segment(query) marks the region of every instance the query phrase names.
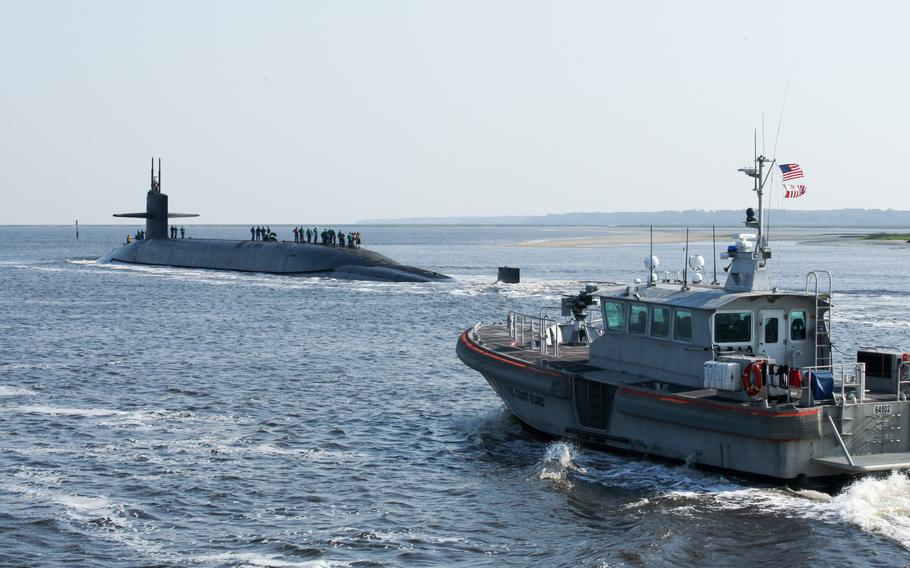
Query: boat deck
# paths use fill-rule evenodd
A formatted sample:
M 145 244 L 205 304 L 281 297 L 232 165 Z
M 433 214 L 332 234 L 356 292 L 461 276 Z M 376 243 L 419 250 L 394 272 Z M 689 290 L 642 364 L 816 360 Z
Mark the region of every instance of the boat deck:
M 483 347 L 533 365 L 539 365 L 558 370 L 575 373 L 594 371 L 598 369 L 589 365 L 589 346 L 585 344 L 581 345 L 575 345 L 559 344 L 559 357 L 555 357 L 553 346 L 547 346 L 547 354 L 542 354 L 539 346 L 531 347 L 519 344 L 509 336 L 509 329 L 502 325 L 481 326 L 477 331 L 478 340 Z

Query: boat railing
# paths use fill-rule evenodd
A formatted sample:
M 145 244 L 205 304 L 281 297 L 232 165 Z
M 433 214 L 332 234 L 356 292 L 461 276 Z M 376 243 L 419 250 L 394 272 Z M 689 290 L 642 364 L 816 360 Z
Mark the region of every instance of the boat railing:
M 562 329 L 568 322 L 560 322 L 542 311 L 537 316 L 510 311 L 507 318 L 507 324 L 510 338 L 517 344 L 525 347 L 539 348 L 541 355 L 560 356 L 560 346 L 563 342 Z M 589 335 L 589 342 L 604 334 L 604 326 L 602 318 L 597 316 L 600 314 L 591 314 L 585 321 L 585 327 Z
M 809 406 L 813 406 L 815 402 L 812 387 L 812 380 L 807 373 L 817 374 L 821 372 L 830 372 L 833 380 L 833 392 L 834 400 L 840 404 L 845 404 L 849 401 L 860 403 L 864 401 L 866 377 L 865 363 L 859 362 L 832 364 L 800 368 L 806 378 L 801 385 L 802 399 L 808 401 Z
M 586 321 L 586 325 L 587 329 L 593 331 L 596 335 L 598 337 L 602 336 L 605 331 L 605 327 L 603 317 L 600 311 L 599 311 L 594 314 L 589 315 Z
M 541 355 L 548 355 L 550 344 L 552 344 L 554 356 L 558 356 L 558 332 L 554 330 L 558 329 L 558 322 L 547 315 L 537 316 L 510 311 L 507 320 L 510 338 L 520 345 L 530 347 L 539 347 Z
M 896 396 L 897 400 L 902 400 L 902 393 L 906 394 L 910 381 L 906 379 L 910 377 L 910 361 L 906 360 L 902 360 L 899 370 L 899 374 L 897 382 L 897 391 Z

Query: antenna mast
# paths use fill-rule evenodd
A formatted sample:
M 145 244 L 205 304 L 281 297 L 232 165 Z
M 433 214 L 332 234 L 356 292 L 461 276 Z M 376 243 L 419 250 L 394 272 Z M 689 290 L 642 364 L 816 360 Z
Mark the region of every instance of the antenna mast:
M 765 248 L 763 240 L 763 188 L 770 175 L 764 176 L 764 164 L 770 161 L 772 166 L 776 160 L 770 160 L 763 155 L 758 154 L 757 145 L 757 129 L 754 133 L 754 167 L 739 168 L 739 170 L 754 179 L 754 191 L 756 192 L 758 200 L 758 208 L 757 219 L 747 218 L 746 225 L 757 229 L 757 251 L 761 252 L 760 257 L 764 264 L 764 252 Z M 747 212 L 750 216 L 752 213 L 751 208 Z
M 759 155 L 757 151 L 757 131 L 754 131 L 754 147 L 755 165 L 757 172 L 755 178 L 755 189 L 758 199 L 758 233 L 757 238 L 758 244 L 757 248 L 761 249 L 763 226 L 763 193 L 762 172 L 763 164 L 765 159 L 763 155 Z

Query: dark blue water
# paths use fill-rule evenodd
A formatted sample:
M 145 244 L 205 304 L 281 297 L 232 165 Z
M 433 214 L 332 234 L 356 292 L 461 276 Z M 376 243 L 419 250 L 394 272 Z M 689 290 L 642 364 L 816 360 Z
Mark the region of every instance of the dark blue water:
M 864 480 L 835 495 L 770 487 L 676 465 L 614 455 L 532 437 L 518 426 L 480 376 L 460 364 L 453 352 L 458 333 L 478 321 L 498 321 L 511 309 L 537 312 L 584 282 L 640 278 L 647 245 L 560 249 L 513 247 L 519 242 L 607 235 L 603 228 L 429 227 L 362 227 L 366 246 L 402 262 L 452 274 L 452 283 L 414 284 L 372 283 L 151 267 L 105 266 L 92 261 L 126 237 L 123 227 L 83 227 L 77 242 L 70 227 L 0 227 L 0 564 L 140 566 L 326 566 L 531 565 L 554 566 L 727 565 L 744 562 L 794 565 L 905 565 L 910 559 L 910 481 L 903 475 Z M 846 353 L 863 344 L 905 345 L 910 248 L 857 243 L 803 244 L 794 240 L 776 244 L 773 262 L 781 286 L 802 289 L 808 268 L 835 272 L 835 341 Z M 248 227 L 191 227 L 191 235 L 245 238 Z M 497 265 L 522 267 L 522 285 L 494 285 Z M 682 269 L 683 245 L 655 246 L 664 266 Z M 693 243 L 692 250 L 705 255 L 711 273 L 710 243 Z

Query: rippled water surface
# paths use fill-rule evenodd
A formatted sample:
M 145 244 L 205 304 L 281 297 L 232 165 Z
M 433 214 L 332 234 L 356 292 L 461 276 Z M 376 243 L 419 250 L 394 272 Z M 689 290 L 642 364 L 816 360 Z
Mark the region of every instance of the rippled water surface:
M 904 474 L 864 479 L 833 494 L 773 487 L 671 464 L 610 454 L 531 436 L 510 417 L 484 379 L 458 362 L 453 350 L 459 332 L 478 321 L 500 321 L 510 308 L 536 313 L 586 282 L 638 278 L 648 245 L 558 249 L 512 247 L 519 242 L 609 234 L 605 228 L 425 227 L 364 227 L 365 245 L 402 262 L 454 275 L 452 283 L 376 283 L 94 263 L 126 235 L 121 227 L 83 227 L 78 242 L 71 228 L 0 226 L 0 564 L 142 566 L 368 566 L 465 565 L 620 566 L 757 563 L 901 566 L 910 562 L 910 482 Z M 774 244 L 776 284 L 800 289 L 810 267 L 835 273 L 835 343 L 846 353 L 871 344 L 905 346 L 910 249 L 902 245 L 804 244 L 796 240 Z M 523 284 L 510 286 L 494 284 L 497 265 L 521 266 Z M 191 227 L 191 235 L 243 238 L 246 227 Z M 664 267 L 682 268 L 683 245 L 656 245 Z M 692 252 L 704 254 L 712 271 L 710 243 L 691 243 Z

